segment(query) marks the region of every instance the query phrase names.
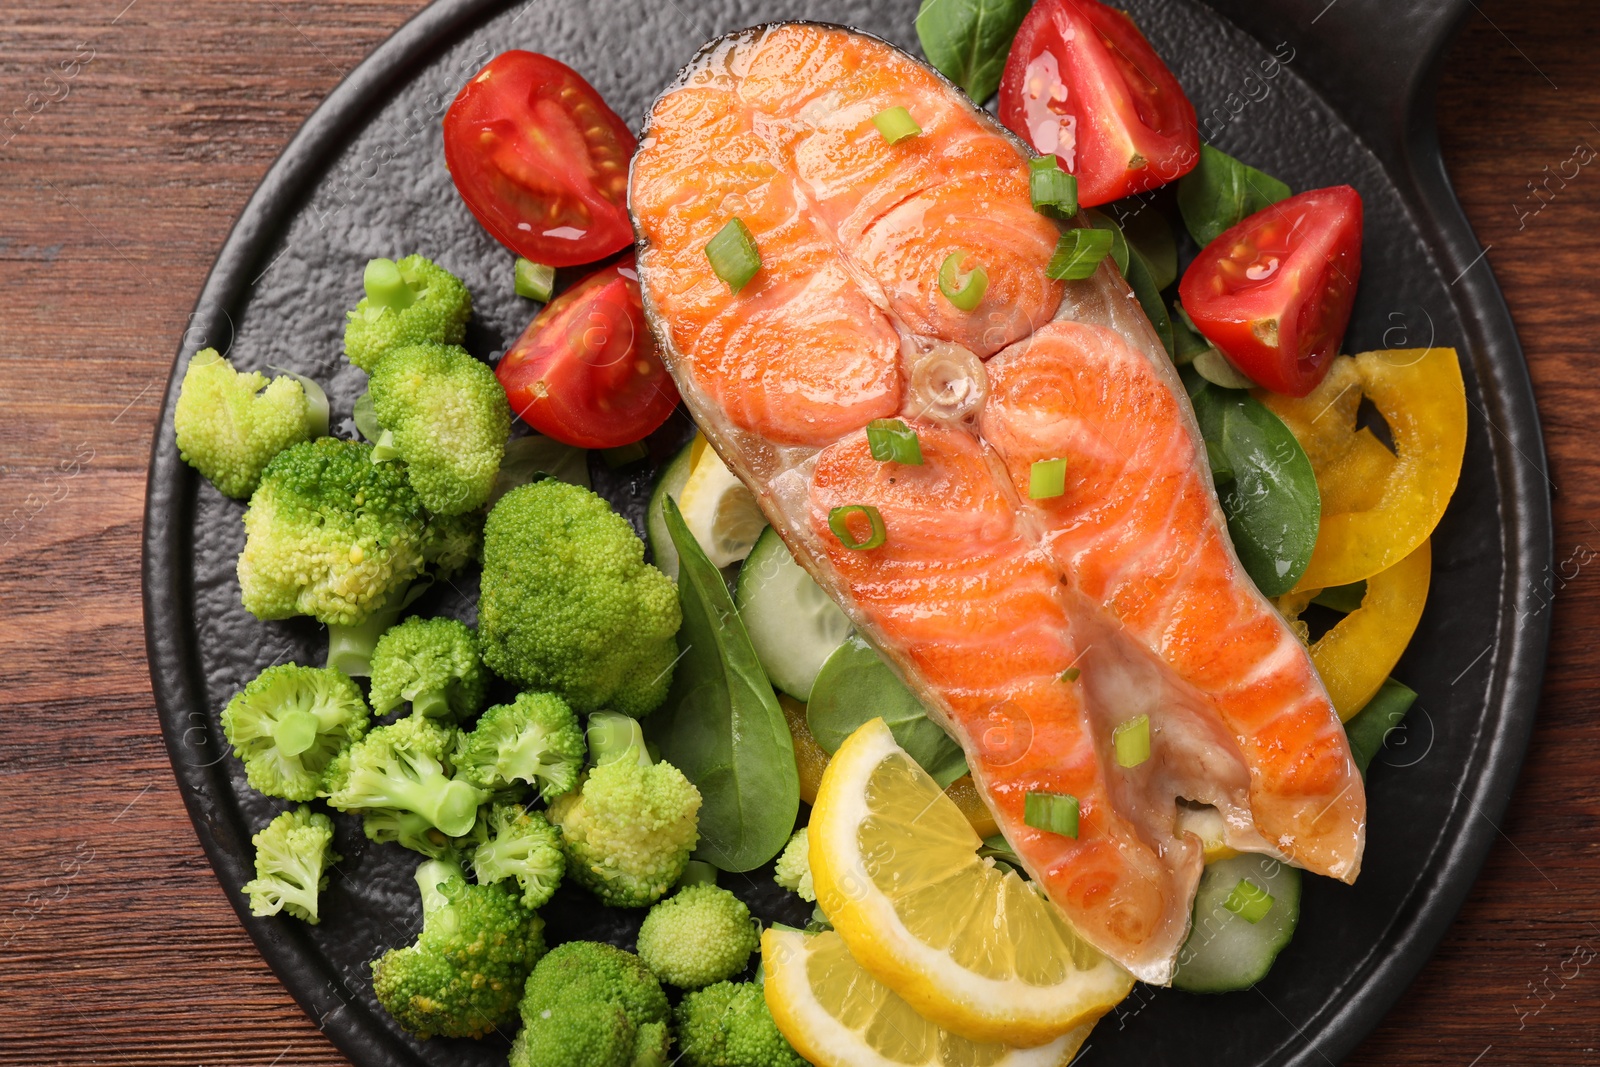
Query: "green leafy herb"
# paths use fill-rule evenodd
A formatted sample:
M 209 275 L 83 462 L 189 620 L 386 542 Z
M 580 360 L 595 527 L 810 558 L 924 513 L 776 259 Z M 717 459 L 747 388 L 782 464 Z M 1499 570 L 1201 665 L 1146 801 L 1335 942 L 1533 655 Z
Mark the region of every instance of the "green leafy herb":
M 771 859 L 786 845 L 798 814 L 799 788 L 791 735 L 776 696 L 761 667 L 723 579 L 686 526 L 674 501 L 664 502 L 664 520 L 679 556 L 678 586 L 684 620 L 677 638 L 681 651 L 666 704 L 643 721 L 648 738 L 659 748 L 661 758 L 683 772 L 700 790 L 703 800 L 699 818 L 700 840 L 695 856 L 727 871 L 748 871 Z
M 867 432 L 870 455 L 879 462 L 895 462 L 907 465 L 922 465 L 924 461 L 917 433 L 901 419 L 875 419 L 868 423 Z
M 1176 364 L 1181 367 L 1191 364 L 1197 357 L 1205 352 L 1214 350 L 1214 346 L 1199 332 L 1182 307 L 1181 303 L 1174 301 L 1171 306 L 1173 313 L 1170 320 L 1175 342 L 1173 357 Z
M 1215 448 L 1232 477 L 1218 491 L 1234 545 L 1243 567 L 1265 596 L 1277 596 L 1292 590 L 1309 563 L 1320 521 L 1320 495 L 1310 463 L 1298 442 L 1279 418 L 1246 392 L 1217 388 L 1186 368 L 1185 378 L 1210 458 Z
M 1255 383 L 1235 366 L 1216 348 L 1212 347 L 1195 355 L 1190 365 L 1195 373 L 1208 382 L 1224 390 L 1246 390 L 1254 387 Z
M 1197 243 L 1203 247 L 1245 218 L 1291 195 L 1291 190 L 1286 184 L 1247 165 L 1208 145 L 1201 145 L 1199 161 L 1194 169 L 1179 181 L 1177 202 L 1186 226 Z
M 872 122 L 887 142 L 892 145 L 919 134 L 923 131 L 905 106 L 896 106 L 879 112 L 873 116 Z
M 736 293 L 749 283 L 760 270 L 761 262 L 758 249 L 751 232 L 742 220 L 736 217 L 729 220 L 705 246 L 705 251 L 714 272 Z
M 1078 212 L 1077 179 L 1060 168 L 1058 159 L 1053 153 L 1030 159 L 1030 199 L 1035 211 L 1064 222 L 1070 219 Z
M 1351 584 L 1324 589 L 1312 599 L 1312 603 L 1346 614 L 1353 612 L 1359 608 L 1365 596 L 1367 588 L 1366 579 Z
M 1263 889 L 1248 880 L 1241 879 L 1223 902 L 1223 907 L 1252 925 L 1259 923 L 1270 911 L 1274 903 L 1274 898 Z
M 1043 792 L 1028 792 L 1025 797 L 1024 822 L 1030 827 L 1077 839 L 1079 828 L 1080 802 L 1074 795 Z
M 1109 252 L 1119 271 L 1126 277 L 1129 263 L 1129 247 L 1125 236 L 1120 226 L 1106 213 L 1093 208 L 1085 210 L 1084 214 L 1095 229 L 1107 232 L 1112 236 Z
M 1381 749 L 1388 734 L 1401 723 L 1418 695 L 1413 690 L 1392 678 L 1388 678 L 1369 702 L 1345 724 L 1353 759 L 1364 777 L 1372 760 Z
M 817 677 L 807 707 L 807 722 L 820 747 L 832 754 L 860 726 L 873 718 L 882 717 L 897 742 L 942 788 L 968 772 L 961 748 L 939 726 L 929 719 L 923 705 L 871 646 L 857 636 L 851 636 L 827 659 Z
M 1165 290 L 1177 279 L 1177 249 L 1172 227 L 1166 216 L 1152 205 L 1139 203 L 1135 208 L 1115 216 L 1129 245 L 1143 257 L 1157 290 Z
M 544 477 L 589 488 L 591 484 L 586 450 L 574 447 L 541 435 L 530 435 L 508 441 L 490 498 L 491 505 L 512 489 Z
M 915 23 L 924 54 L 941 73 L 965 90 L 971 99 L 981 105 L 993 96 L 998 87 L 1013 38 L 1033 0 L 924 0 Z
M 556 271 L 553 266 L 533 262 L 523 257 L 517 257 L 514 269 L 514 290 L 518 296 L 546 303 L 551 299 Z
M 1051 279 L 1080 280 L 1091 277 L 1098 268 L 1099 264 L 1112 249 L 1114 238 L 1110 231 L 1092 228 L 1075 228 L 1062 234 L 1053 255 L 1046 268 L 1046 275 Z

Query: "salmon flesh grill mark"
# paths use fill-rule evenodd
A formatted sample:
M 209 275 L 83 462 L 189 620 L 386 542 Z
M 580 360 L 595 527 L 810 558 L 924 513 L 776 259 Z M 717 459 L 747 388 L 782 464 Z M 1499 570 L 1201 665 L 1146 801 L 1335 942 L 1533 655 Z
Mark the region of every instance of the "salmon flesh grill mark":
M 1227 535 L 1192 412 L 1170 363 L 1113 266 L 1081 282 L 1052 282 L 1044 273 L 1061 228 L 1031 209 L 1026 150 L 934 72 L 881 40 L 840 28 L 796 22 L 744 31 L 711 43 L 655 103 L 630 178 L 646 308 L 683 397 L 717 451 L 749 486 L 786 543 L 961 743 L 986 800 L 1023 863 L 1081 936 L 1146 982 L 1167 982 L 1185 936 L 1203 856 L 1198 838 L 1176 828 L 1180 801 L 1214 805 L 1228 824 L 1228 843 L 1350 882 L 1360 869 L 1366 801 L 1341 725 L 1304 648 L 1240 568 Z M 704 246 L 734 216 L 746 223 L 760 252 L 761 270 L 736 294 L 712 270 Z M 985 266 L 990 285 L 975 310 L 958 310 L 938 289 L 940 264 L 958 250 Z M 864 427 L 881 417 L 902 417 L 919 435 L 924 465 L 874 461 Z M 882 513 L 888 542 L 867 552 L 848 549 L 828 526 L 832 508 L 867 504 Z M 1031 829 L 1022 819 L 1026 795 L 1069 792 L 1081 803 L 1077 838 Z M 1112 731 L 1140 714 L 1150 719 L 1151 758 L 1131 769 L 1116 764 Z M 1034 462 L 1065 459 L 1066 491 L 1049 499 L 1028 498 Z M 923 132 L 891 146 L 871 118 L 890 107 L 907 107 Z

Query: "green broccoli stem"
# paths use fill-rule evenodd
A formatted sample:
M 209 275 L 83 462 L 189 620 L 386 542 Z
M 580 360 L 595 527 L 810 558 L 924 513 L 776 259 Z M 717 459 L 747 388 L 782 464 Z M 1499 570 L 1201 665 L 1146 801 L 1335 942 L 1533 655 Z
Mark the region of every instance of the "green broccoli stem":
M 289 757 L 297 756 L 310 749 L 317 740 L 320 724 L 316 714 L 300 709 L 295 709 L 287 712 L 273 727 L 273 738 L 275 746 L 282 755 Z
M 419 865 L 415 877 L 420 893 L 425 928 L 447 935 L 453 932 L 459 917 L 451 905 L 450 897 L 442 891 L 442 885 L 450 880 L 465 877 L 459 862 L 453 855 L 447 858 L 430 859 Z
M 413 713 L 420 716 L 437 719 L 447 718 L 452 714 L 445 686 L 421 691 L 411 698 L 411 702 Z
M 407 586 L 395 591 L 361 623 L 349 625 L 329 624 L 329 646 L 326 666 L 336 668 L 349 677 L 371 677 L 370 659 L 379 638 L 397 622 L 402 612 L 432 585 L 432 578 L 425 576 Z
M 451 838 L 463 836 L 471 830 L 476 820 L 478 807 L 486 794 L 463 781 L 452 779 L 440 780 L 436 775 L 423 782 L 391 782 L 387 792 L 394 803 L 425 817 L 440 831 Z
M 716 885 L 718 878 L 718 869 L 711 864 L 700 860 L 690 860 L 676 883 L 675 889 L 681 889 L 692 885 L 703 884 Z
M 590 714 L 586 729 L 586 738 L 592 763 L 595 767 L 627 758 L 636 759 L 641 766 L 650 766 L 652 760 L 647 750 L 641 727 L 636 719 L 619 713 L 602 711 Z
M 395 261 L 387 258 L 376 258 L 367 263 L 363 276 L 363 287 L 370 304 L 400 312 L 415 303 L 416 294 L 407 283 Z
M 384 429 L 374 444 L 371 454 L 371 462 L 376 464 L 402 459 L 401 453 L 394 445 L 394 437 L 392 431 Z

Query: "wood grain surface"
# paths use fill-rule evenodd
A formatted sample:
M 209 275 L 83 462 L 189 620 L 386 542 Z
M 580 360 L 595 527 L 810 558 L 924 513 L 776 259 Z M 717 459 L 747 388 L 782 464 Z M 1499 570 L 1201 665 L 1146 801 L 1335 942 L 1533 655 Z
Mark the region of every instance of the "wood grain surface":
M 267 970 L 237 922 L 193 834 L 162 748 L 143 652 L 138 547 L 146 463 L 159 397 L 196 294 L 231 224 L 273 158 L 324 94 L 420 5 L 407 0 L 8 0 L 0 5 L 0 1064 L 336 1064 L 345 1062 Z M 1542 592 L 1555 629 L 1538 729 L 1524 774 L 1485 871 L 1435 958 L 1352 1063 L 1477 1066 L 1600 1063 L 1600 635 L 1600 475 L 1594 430 L 1600 408 L 1596 334 L 1600 332 L 1600 81 L 1591 52 L 1600 35 L 1600 4 L 1483 1 L 1449 54 L 1438 109 L 1446 162 L 1519 326 L 1539 398 L 1555 496 L 1557 569 Z

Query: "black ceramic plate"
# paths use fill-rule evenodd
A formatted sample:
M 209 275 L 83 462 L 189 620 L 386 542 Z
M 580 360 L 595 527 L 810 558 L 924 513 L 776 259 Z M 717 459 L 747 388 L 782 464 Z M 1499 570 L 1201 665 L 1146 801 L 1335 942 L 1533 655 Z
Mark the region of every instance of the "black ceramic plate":
M 1300 188 L 1350 182 L 1362 193 L 1368 216 L 1363 278 L 1348 350 L 1444 343 L 1461 350 L 1471 411 L 1462 485 L 1434 538 L 1434 588 L 1418 634 L 1396 673 L 1421 693 L 1403 735 L 1394 737 L 1369 776 L 1370 836 L 1358 885 L 1308 878 L 1299 932 L 1265 981 L 1251 991 L 1205 998 L 1142 987 L 1092 1035 L 1085 1064 L 1321 1064 L 1344 1057 L 1393 1003 L 1436 945 L 1479 869 L 1523 758 L 1542 672 L 1548 614 L 1523 610 L 1551 558 L 1549 504 L 1540 432 L 1520 349 L 1498 290 L 1447 184 L 1431 128 L 1432 67 L 1468 0 L 1212 0 L 1125 0 L 1196 104 L 1207 140 Z M 248 367 L 281 366 L 318 377 L 327 387 L 344 430 L 363 376 L 340 359 L 343 311 L 357 299 L 365 260 L 422 250 L 464 278 L 477 300 L 468 347 L 495 359 L 528 321 L 531 306 L 510 293 L 511 257 L 482 231 L 459 200 L 443 165 L 439 117 L 463 81 L 495 53 L 518 46 L 552 54 L 584 73 L 617 111 L 637 125 L 650 101 L 707 38 L 760 21 L 807 17 L 861 27 L 914 50 L 916 0 L 591 0 L 581 4 L 440 0 L 397 33 L 328 97 L 271 170 L 221 251 L 177 358 L 212 344 Z M 175 374 L 154 446 L 146 514 L 144 572 L 148 652 L 167 745 L 201 842 L 260 951 L 303 1007 L 357 1064 L 502 1064 L 504 1041 L 418 1043 L 397 1029 L 372 999 L 367 963 L 389 946 L 410 942 L 418 923 L 410 852 L 365 842 L 355 819 L 338 818 L 342 863 L 327 894 L 322 925 L 250 917 L 238 889 L 250 875 L 250 837 L 283 805 L 250 792 L 220 733 L 217 713 L 233 692 L 268 663 L 323 660 L 321 629 L 307 620 L 262 624 L 240 609 L 233 562 L 242 545 L 241 504 L 223 498 L 178 460 L 171 427 Z M 638 916 L 601 909 L 566 891 L 545 912 L 552 938 L 599 937 L 629 945 Z M 595 485 L 637 521 L 652 478 L 644 465 L 615 473 L 597 465 Z M 767 918 L 803 919 L 760 872 L 734 886 Z M 437 592 L 430 608 L 471 618 L 472 578 Z

